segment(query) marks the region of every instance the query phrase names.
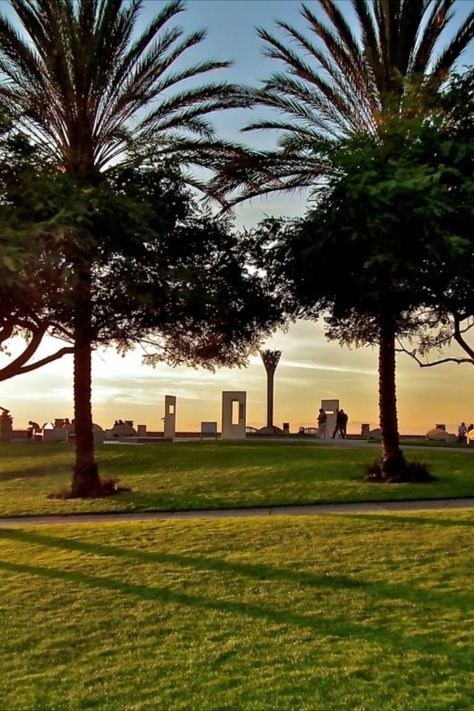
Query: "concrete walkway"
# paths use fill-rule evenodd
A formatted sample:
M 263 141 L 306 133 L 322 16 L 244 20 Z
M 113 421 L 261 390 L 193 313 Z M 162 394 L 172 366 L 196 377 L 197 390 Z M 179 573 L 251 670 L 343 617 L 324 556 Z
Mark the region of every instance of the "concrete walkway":
M 154 512 L 79 514 L 60 516 L 41 516 L 0 518 L 0 528 L 7 526 L 28 526 L 34 524 L 66 524 L 95 523 L 93 524 L 167 520 L 208 519 L 223 518 L 238 518 L 256 516 L 268 516 L 283 515 L 287 516 L 380 513 L 407 511 L 468 510 L 474 510 L 474 498 L 458 498 L 456 499 L 376 502 L 335 504 L 322 504 L 291 506 L 258 507 L 226 509 L 162 512 Z
M 380 442 L 349 438 L 345 439 L 334 439 L 330 438 L 320 439 L 316 437 L 307 437 L 300 439 L 296 437 L 263 437 L 253 438 L 240 441 L 247 443 L 264 442 L 285 443 L 352 448 L 370 448 L 375 451 L 381 446 Z M 423 443 L 427 440 L 421 440 L 417 443 L 415 439 L 412 443 L 402 442 L 401 446 L 402 450 L 422 449 L 439 451 L 460 452 L 474 454 L 474 446 L 465 445 L 457 447 L 439 445 L 435 446 Z M 133 438 L 126 440 L 106 440 L 103 445 L 112 446 L 130 446 L 135 447 L 151 445 L 158 445 L 172 441 L 161 438 L 151 438 L 149 442 Z M 209 439 L 201 440 L 196 437 L 175 437 L 172 442 L 182 444 L 228 444 L 230 440 L 213 440 Z

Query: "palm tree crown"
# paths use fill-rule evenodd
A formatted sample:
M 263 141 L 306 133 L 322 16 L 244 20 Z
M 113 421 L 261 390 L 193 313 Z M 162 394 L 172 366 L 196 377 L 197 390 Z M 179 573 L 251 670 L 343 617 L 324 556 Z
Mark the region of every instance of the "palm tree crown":
M 278 22 L 282 37 L 259 28 L 258 33 L 265 45 L 265 55 L 283 64 L 283 71 L 275 73 L 258 88 L 246 90 L 246 98 L 250 103 L 275 109 L 275 117 L 254 121 L 246 129 L 279 130 L 279 150 L 260 155 L 257 160 L 246 159 L 227 171 L 219 183 L 222 190 L 245 186 L 241 199 L 265 192 L 314 186 L 316 179 L 330 169 L 316 149 L 320 144 L 328 140 L 348 138 L 358 133 L 376 132 L 384 122 L 386 114 L 391 111 L 403 112 L 406 88 L 412 80 L 424 78 L 439 86 L 474 35 L 474 10 L 459 25 L 454 16 L 458 0 L 347 0 L 342 4 L 334 0 L 315 0 L 311 5 L 303 4 L 300 10 L 308 29 L 305 34 L 286 22 Z M 451 30 L 450 41 L 444 42 L 445 31 L 448 26 Z
M 15 117 L 18 127 L 27 132 L 65 171 L 84 173 L 100 171 L 124 155 L 128 150 L 153 145 L 161 154 L 182 150 L 184 158 L 199 163 L 209 156 L 201 149 L 213 146 L 213 131 L 205 116 L 214 110 L 234 105 L 236 92 L 233 86 L 222 82 L 177 89 L 181 82 L 226 67 L 230 63 L 211 60 L 181 69 L 178 62 L 185 52 L 203 40 L 206 32 L 200 31 L 185 35 L 183 29 L 169 24 L 183 9 L 183 0 L 173 0 L 163 7 L 144 31 L 135 38 L 134 32 L 143 1 L 137 0 L 10 0 L 24 31 L 18 32 L 5 17 L 0 16 L 0 107 Z

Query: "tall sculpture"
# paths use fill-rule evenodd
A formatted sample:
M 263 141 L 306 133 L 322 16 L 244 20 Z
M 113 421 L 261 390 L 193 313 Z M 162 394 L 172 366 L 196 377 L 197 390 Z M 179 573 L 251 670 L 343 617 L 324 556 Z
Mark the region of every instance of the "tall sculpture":
M 281 356 L 281 351 L 277 350 L 262 350 L 260 354 L 267 373 L 267 422 L 265 430 L 269 433 L 273 433 L 280 430 L 279 428 L 275 428 L 273 422 L 274 398 L 274 375 Z

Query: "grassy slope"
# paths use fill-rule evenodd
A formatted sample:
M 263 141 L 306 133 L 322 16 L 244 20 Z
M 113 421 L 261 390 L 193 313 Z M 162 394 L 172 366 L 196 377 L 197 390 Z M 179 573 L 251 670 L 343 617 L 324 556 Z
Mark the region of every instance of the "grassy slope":
M 79 511 L 181 509 L 329 502 L 474 496 L 474 452 L 458 451 L 445 452 L 426 448 L 417 453 L 409 451 L 409 458 L 418 457 L 429 464 L 441 481 L 428 485 L 385 486 L 360 482 L 364 466 L 375 458 L 379 448 L 338 448 L 306 443 L 197 443 L 140 446 L 109 445 L 98 449 L 101 475 L 119 477 L 122 485 L 131 487 L 133 492 L 95 501 L 67 501 L 47 500 L 47 494 L 69 486 L 73 456 L 72 449 L 66 445 L 19 444 L 0 447 L 0 516 L 36 513 L 54 513 Z
M 0 544 L 2 644 L 0 648 L 2 711 L 99 708 L 103 711 L 155 709 L 297 709 L 380 711 L 442 711 L 474 708 L 474 651 L 472 571 L 474 514 L 446 512 L 293 519 L 285 518 L 134 524 L 116 524 L 0 529 Z

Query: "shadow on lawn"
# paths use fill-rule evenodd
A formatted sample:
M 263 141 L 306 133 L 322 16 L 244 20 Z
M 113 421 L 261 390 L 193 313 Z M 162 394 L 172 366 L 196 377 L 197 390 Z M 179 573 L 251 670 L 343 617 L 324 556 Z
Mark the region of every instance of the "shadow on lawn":
M 437 511 L 434 509 L 426 512 L 429 514 L 425 517 L 399 514 L 395 515 L 386 514 L 358 513 L 355 514 L 347 512 L 344 513 L 344 518 L 349 518 L 359 520 L 363 519 L 369 522 L 372 521 L 403 525 L 410 524 L 431 525 L 449 528 L 454 527 L 474 527 L 474 520 L 453 519 L 441 518 L 438 516 L 434 517 L 432 514 Z M 463 509 L 457 509 L 459 512 Z
M 400 599 L 412 603 L 427 605 L 435 605 L 464 612 L 474 608 L 474 597 L 470 595 L 462 595 L 436 590 L 419 589 L 411 585 L 372 582 L 347 576 L 321 575 L 283 568 L 276 568 L 263 565 L 230 561 L 220 558 L 187 556 L 178 554 L 133 550 L 93 543 L 82 540 L 74 540 L 17 529 L 0 529 L 0 538 L 11 539 L 28 543 L 108 557 L 121 558 L 149 563 L 170 563 L 181 567 L 249 577 L 255 580 L 273 580 L 319 588 L 326 588 L 337 590 L 359 591 L 377 598 Z M 426 519 L 420 519 L 424 524 Z
M 209 469 L 219 471 L 232 470 L 236 469 L 236 450 L 245 450 L 245 463 L 237 464 L 237 468 L 271 467 L 274 474 L 284 473 L 286 478 L 287 466 L 296 466 L 306 468 L 309 473 L 313 473 L 314 463 L 308 454 L 292 443 L 279 443 L 278 451 L 273 451 L 275 443 L 245 442 L 237 444 L 229 442 L 220 443 L 196 442 L 153 445 L 142 447 L 132 447 L 105 445 L 96 447 L 96 454 L 100 469 L 110 475 L 131 476 L 136 472 L 145 476 L 152 472 L 166 474 L 187 473 Z M 1 452 L 4 458 L 23 456 L 31 461 L 20 469 L 10 469 L 7 462 L 2 464 L 4 468 L 0 473 L 0 482 L 15 479 L 39 478 L 47 475 L 70 474 L 73 463 L 73 445 L 60 443 L 52 445 L 29 443 L 13 443 Z M 59 454 L 69 454 L 71 461 L 54 463 L 54 458 Z M 282 461 L 281 452 L 283 447 L 286 453 Z M 341 466 L 333 462 L 330 466 Z
M 423 637 L 411 637 L 399 632 L 373 628 L 362 624 L 355 624 L 346 620 L 305 615 L 286 610 L 276 610 L 266 607 L 200 596 L 159 587 L 131 583 L 111 578 L 94 576 L 77 571 L 73 572 L 44 567 L 0 561 L 0 569 L 11 573 L 35 576 L 96 588 L 104 589 L 114 593 L 134 596 L 146 600 L 190 607 L 203 610 L 241 616 L 270 623 L 289 625 L 311 630 L 318 633 L 343 638 L 351 638 L 394 647 L 396 652 L 407 651 L 446 656 L 457 667 L 471 670 L 472 662 L 469 654 L 457 646 L 439 640 L 432 642 Z
M 5 471 L 0 473 L 0 482 L 5 482 L 18 479 L 32 479 L 58 475 L 72 477 L 72 461 L 71 464 L 61 464 L 45 467 L 43 462 L 40 467 L 33 467 L 25 468 L 20 471 Z

